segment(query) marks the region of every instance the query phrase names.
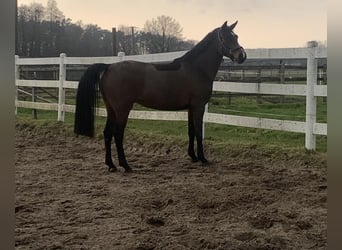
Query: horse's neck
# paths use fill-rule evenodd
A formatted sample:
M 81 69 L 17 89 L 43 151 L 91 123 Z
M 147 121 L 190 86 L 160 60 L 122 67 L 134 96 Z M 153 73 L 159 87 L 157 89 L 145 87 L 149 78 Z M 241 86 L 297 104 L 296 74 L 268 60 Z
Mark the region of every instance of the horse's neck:
M 205 76 L 206 80 L 213 82 L 215 78 L 222 60 L 223 56 L 217 52 L 217 48 L 215 44 L 216 41 L 213 41 L 209 46 L 207 50 L 197 56 L 193 63 L 193 64 L 197 70 L 198 69 L 199 73 Z

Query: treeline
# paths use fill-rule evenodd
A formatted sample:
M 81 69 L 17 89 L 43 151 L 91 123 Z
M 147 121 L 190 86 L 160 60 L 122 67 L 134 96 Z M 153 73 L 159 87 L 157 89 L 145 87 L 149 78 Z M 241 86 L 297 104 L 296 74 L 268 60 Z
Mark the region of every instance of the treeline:
M 47 6 L 34 2 L 28 5 L 21 5 L 17 8 L 16 41 L 16 54 L 22 57 L 52 57 L 59 56 L 60 53 L 65 53 L 69 56 L 109 56 L 113 54 L 112 36 L 112 32 L 101 28 L 94 24 L 85 25 L 80 21 L 73 23 L 71 19 L 65 17 L 62 11 L 58 9 L 56 0 L 48 0 Z M 191 49 L 194 45 L 194 41 L 187 41 L 182 38 L 180 25 L 171 17 L 161 16 L 151 21 L 147 21 L 143 30 L 138 30 L 133 28 L 122 26 L 116 31 L 116 50 L 125 52 L 126 55 L 137 54 L 167 52 Z M 162 27 L 159 22 L 163 22 L 168 27 Z

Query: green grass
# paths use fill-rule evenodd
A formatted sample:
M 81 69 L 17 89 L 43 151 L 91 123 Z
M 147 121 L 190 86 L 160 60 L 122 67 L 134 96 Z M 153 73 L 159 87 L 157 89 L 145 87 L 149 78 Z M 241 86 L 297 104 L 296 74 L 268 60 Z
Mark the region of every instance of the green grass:
M 267 118 L 288 120 L 301 121 L 305 121 L 305 116 L 306 112 L 305 107 L 305 97 L 285 97 L 284 103 L 275 103 L 277 97 L 262 97 L 262 103 L 258 104 L 255 97 L 234 97 L 231 104 L 228 103 L 228 98 L 214 97 L 211 101 L 209 105 L 209 112 L 245 116 L 260 117 Z M 323 123 L 327 123 L 327 106 L 322 97 L 317 99 L 317 122 Z
M 301 133 L 296 133 L 231 126 L 207 123 L 205 133 L 205 142 L 218 147 L 230 147 L 236 145 L 240 145 L 253 146 L 258 145 L 267 147 L 272 146 L 284 148 L 304 150 L 304 145 L 305 135 Z M 234 98 L 232 104 L 229 106 L 227 98 L 221 98 L 213 97 L 209 106 L 209 111 L 218 113 L 270 118 L 279 119 L 305 121 L 305 100 L 300 99 L 289 102 L 280 103 L 275 104 L 265 99 L 262 104 L 256 104 L 255 97 L 239 97 Z M 130 119 L 125 133 L 142 137 L 173 138 L 186 142 L 187 140 L 187 122 L 177 121 L 160 121 L 140 120 Z M 318 100 L 317 115 L 318 122 L 326 122 L 326 105 L 322 98 Z M 52 111 L 38 110 L 38 120 L 57 121 L 57 112 Z M 327 136 L 316 136 L 317 142 L 317 152 L 326 152 L 327 148 Z M 105 122 L 105 118 L 101 117 L 96 117 L 96 134 L 101 137 Z M 24 119 L 30 120 L 32 116 L 31 110 L 19 108 L 17 118 Z M 65 120 L 66 125 L 72 128 L 74 119 L 74 114 L 66 113 Z
M 209 112 L 244 116 L 259 117 L 284 120 L 305 121 L 305 97 L 287 96 L 282 97 L 276 96 L 263 96 L 259 99 L 262 102 L 257 102 L 257 98 L 253 96 L 232 97 L 230 105 L 227 97 L 220 97 L 213 95 L 209 104 Z M 233 126 L 213 124 L 206 123 L 205 140 L 209 144 L 220 146 L 243 145 L 252 146 L 256 145 L 289 148 L 304 149 L 305 135 L 301 133 L 295 133 Z M 177 121 L 162 121 L 140 120 L 130 119 L 127 126 L 126 133 L 144 137 L 173 138 L 186 142 L 187 140 L 187 122 Z M 327 103 L 320 96 L 317 100 L 317 122 L 327 123 Z M 57 119 L 57 112 L 51 111 L 37 110 L 38 120 L 55 122 Z M 317 151 L 322 152 L 326 152 L 327 148 L 327 136 L 316 136 L 317 142 Z M 96 132 L 98 137 L 102 137 L 102 132 L 105 122 L 105 117 L 97 117 L 96 122 Z M 17 117 L 28 120 L 32 119 L 32 110 L 19 108 Z M 74 114 L 66 113 L 65 120 L 65 125 L 73 128 Z M 67 104 L 75 104 L 75 90 L 67 92 Z M 150 110 L 139 105 L 135 105 L 133 109 L 142 110 Z M 99 104 L 103 108 L 103 102 L 100 97 Z
M 294 148 L 303 149 L 305 144 L 305 135 L 301 133 L 293 133 L 289 132 L 268 130 L 224 125 L 207 123 L 205 126 L 205 140 L 213 144 L 220 144 L 224 145 L 226 144 L 237 145 L 241 144 L 246 145 L 260 145 L 265 146 L 269 145 L 278 146 L 285 148 Z M 144 133 L 149 136 L 154 135 L 161 135 L 174 137 L 178 137 L 184 140 L 187 139 L 187 122 L 137 120 L 130 120 L 127 127 L 127 131 L 138 133 Z M 327 140 L 326 136 L 316 136 L 317 142 L 317 151 L 322 152 L 326 152 L 327 144 Z

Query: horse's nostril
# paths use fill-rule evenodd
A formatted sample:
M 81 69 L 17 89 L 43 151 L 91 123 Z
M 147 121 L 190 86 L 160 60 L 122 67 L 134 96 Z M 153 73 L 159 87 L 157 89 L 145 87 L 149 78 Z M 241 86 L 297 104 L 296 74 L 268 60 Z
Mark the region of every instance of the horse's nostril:
M 246 59 L 247 57 L 246 53 L 243 51 L 244 52 L 240 54 L 237 61 L 238 61 L 239 64 L 243 63 Z

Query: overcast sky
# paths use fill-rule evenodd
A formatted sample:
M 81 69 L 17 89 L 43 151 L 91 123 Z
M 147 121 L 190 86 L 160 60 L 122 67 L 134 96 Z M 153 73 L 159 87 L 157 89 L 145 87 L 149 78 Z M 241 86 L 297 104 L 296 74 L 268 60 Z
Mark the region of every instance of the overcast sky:
M 150 20 L 160 15 L 167 15 L 176 19 L 183 28 L 183 35 L 186 39 L 201 40 L 206 34 L 226 21 L 230 24 L 237 20 L 240 21 L 234 30 L 239 36 L 239 43 L 246 48 L 268 48 L 303 47 L 310 40 L 327 41 L 327 0 L 98 0 L 94 1 L 78 0 L 57 0 L 58 6 L 65 16 L 75 22 L 81 19 L 84 24 L 96 24 L 102 28 L 110 30 L 120 25 L 135 26 L 142 29 L 146 20 Z M 46 7 L 47 0 L 18 0 L 18 4 L 28 4 L 34 2 L 41 3 Z

